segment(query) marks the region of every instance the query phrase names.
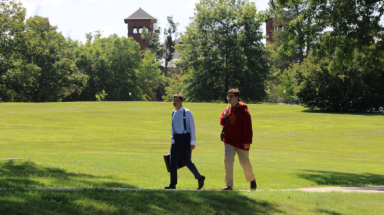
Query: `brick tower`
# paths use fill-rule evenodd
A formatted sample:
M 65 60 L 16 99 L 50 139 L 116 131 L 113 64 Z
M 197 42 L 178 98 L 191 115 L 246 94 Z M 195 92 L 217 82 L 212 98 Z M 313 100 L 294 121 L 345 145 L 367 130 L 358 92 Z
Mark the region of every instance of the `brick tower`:
M 150 31 L 148 32 L 153 32 L 153 21 L 155 24 L 157 20 L 155 19 L 141 8 L 140 8 L 131 15 L 125 19 L 124 20 L 125 23 L 128 24 L 128 37 L 133 37 L 135 41 L 139 43 L 141 49 L 139 50 L 144 50 L 148 48 L 148 45 L 142 41 L 141 36 L 142 28 L 145 27 Z
M 273 42 L 273 33 L 274 29 L 273 24 L 273 20 L 274 16 L 272 16 L 272 18 L 265 20 L 266 26 L 266 34 L 267 38 L 266 41 L 267 45 L 271 42 Z

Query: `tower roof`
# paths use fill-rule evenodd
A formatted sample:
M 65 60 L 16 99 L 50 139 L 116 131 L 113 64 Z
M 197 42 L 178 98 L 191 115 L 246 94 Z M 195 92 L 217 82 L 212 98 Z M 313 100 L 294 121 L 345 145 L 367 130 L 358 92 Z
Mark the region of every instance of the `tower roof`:
M 128 17 L 124 19 L 125 23 L 127 23 L 127 21 L 142 20 L 150 20 L 154 19 L 156 23 L 157 20 L 150 15 L 145 11 L 142 9 L 140 8 Z

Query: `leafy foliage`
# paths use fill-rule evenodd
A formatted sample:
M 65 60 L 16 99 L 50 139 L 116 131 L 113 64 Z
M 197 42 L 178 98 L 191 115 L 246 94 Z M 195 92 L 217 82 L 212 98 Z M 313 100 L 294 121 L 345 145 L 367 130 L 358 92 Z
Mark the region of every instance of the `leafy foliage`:
M 272 101 L 275 103 L 284 100 L 293 100 L 288 98 L 293 95 L 288 95 L 284 93 L 284 89 L 288 86 L 280 86 L 281 80 L 282 82 L 281 76 L 283 75 L 283 71 L 291 66 L 292 63 L 298 62 L 302 62 L 304 58 L 303 48 L 299 46 L 296 47 L 295 51 L 290 54 L 285 53 L 280 51 L 280 48 L 284 42 L 282 38 L 284 33 L 287 29 L 291 20 L 295 19 L 300 13 L 299 7 L 295 7 L 295 8 L 287 10 L 279 10 L 275 12 L 275 16 L 273 19 L 273 35 L 272 42 L 267 43 L 267 48 L 269 52 L 270 64 L 271 64 L 269 78 L 267 82 L 267 100 Z
M 176 94 L 177 93 L 183 94 L 186 93 L 186 89 L 185 91 L 186 86 L 184 84 L 184 80 L 186 79 L 186 75 L 182 74 L 177 74 L 177 73 L 175 74 L 171 74 L 167 79 L 168 86 L 165 87 L 166 94 L 167 95 L 163 96 L 164 101 L 171 102 L 172 100 L 172 95 Z M 186 98 L 184 99 L 187 101 L 190 99 Z
M 163 58 L 164 51 L 164 47 L 160 47 L 160 37 L 161 29 L 154 20 L 152 20 L 153 30 L 154 31 L 148 31 L 150 30 L 145 27 L 143 28 L 141 36 L 142 40 L 148 45 L 148 49 L 153 53 L 155 53 L 156 59 L 160 60 L 159 59 Z
M 164 69 L 165 76 L 168 76 L 168 66 L 171 61 L 172 61 L 175 50 L 176 40 L 179 35 L 179 34 L 177 31 L 177 27 L 179 24 L 174 22 L 173 20 L 173 16 L 167 16 L 168 25 L 167 28 L 164 29 L 164 37 L 165 39 L 164 43 L 165 47 L 164 51 L 165 71 Z
M 284 99 L 285 102 L 291 101 L 295 101 L 296 99 L 293 89 L 293 79 L 294 79 L 288 70 L 285 70 L 281 75 L 279 79 L 280 79 L 280 84 L 276 87 L 276 91 L 280 97 Z
M 148 50 L 144 52 L 142 62 L 138 70 L 138 79 L 139 77 L 138 83 L 140 83 L 140 88 L 146 93 L 148 101 L 149 100 L 156 100 L 156 95 L 154 91 L 156 89 L 167 80 L 166 79 L 161 73 L 163 72 L 160 69 L 160 62 L 156 61 L 156 57 L 154 52 L 153 54 L 150 50 Z
M 186 33 L 182 38 L 183 43 L 175 46 L 180 53 L 180 60 L 179 65 L 188 76 L 185 81 L 188 85 L 188 97 L 192 100 L 210 101 L 215 100 L 226 101 L 226 93 L 229 88 L 238 88 L 241 93 L 241 98 L 246 101 L 260 101 L 266 96 L 265 89 L 265 82 L 269 68 L 266 49 L 262 42 L 263 36 L 260 28 L 261 24 L 264 20 L 257 13 L 255 4 L 246 0 L 233 0 L 229 1 L 221 0 L 203 0 L 196 4 L 195 16 L 190 24 L 187 28 Z
M 0 69 L 2 75 L 0 80 L 1 100 L 6 101 L 32 101 L 36 102 L 45 101 L 58 101 L 74 92 L 79 92 L 79 84 L 86 82 L 87 76 L 79 72 L 74 62 L 73 49 L 76 47 L 77 43 L 63 37 L 60 33 L 56 31 L 57 27 L 50 25 L 48 18 L 37 16 L 30 18 L 24 23 L 25 11 L 21 4 L 16 1 L 9 1 L 0 3 L 2 20 L 1 31 L 1 56 L 2 61 Z
M 346 66 L 353 63 L 354 56 L 353 55 L 355 49 L 360 52 L 365 52 L 367 47 L 376 44 L 376 53 L 384 52 L 384 41 L 383 26 L 380 22 L 384 13 L 384 2 L 379 0 L 297 0 L 293 1 L 289 0 L 270 0 L 272 10 L 279 8 L 291 8 L 298 4 L 307 4 L 299 17 L 291 21 L 289 28 L 284 35 L 285 42 L 282 46 L 282 51 L 289 52 L 293 49 L 294 45 L 305 46 L 304 44 L 319 39 L 319 43 L 314 44 L 314 55 L 325 58 L 336 53 L 335 58 L 329 65 L 328 69 L 332 72 L 337 73 L 337 69 L 341 66 Z M 318 32 L 329 29 L 331 29 L 329 34 L 322 35 Z M 291 42 L 291 38 L 296 38 L 292 41 Z
M 76 64 L 83 74 L 88 75 L 89 79 L 86 85 L 83 85 L 83 91 L 79 94 L 73 94 L 68 100 L 96 101 L 96 96 L 103 92 L 106 93 L 105 99 L 111 101 L 121 101 L 144 100 L 145 94 L 140 86 L 139 78 L 140 72 L 138 72 L 142 62 L 139 44 L 135 42 L 132 38 L 120 37 L 113 35 L 107 38 L 99 38 L 96 32 L 95 41 L 88 40 L 85 45 L 80 45 L 76 51 Z
M 293 62 L 302 62 L 304 57 L 302 48 L 298 46 L 292 54 L 288 54 L 280 51 L 280 47 L 284 44 L 283 38 L 284 30 L 285 32 L 288 28 L 290 21 L 296 18 L 297 14 L 293 13 L 296 11 L 286 10 L 280 10 L 276 12 L 276 16 L 273 19 L 273 25 L 274 29 L 272 30 L 273 34 L 273 41 L 269 43 L 267 47 L 270 52 L 271 62 L 271 71 L 274 72 L 278 71 L 281 73 L 290 66 Z
M 310 55 L 301 65 L 296 64 L 288 71 L 293 75 L 292 85 L 299 102 L 312 109 L 317 109 L 335 111 L 373 111 L 373 107 L 377 111 L 379 107 L 384 105 L 384 84 L 384 63 L 383 56 L 376 56 L 375 47 L 371 45 L 368 49 L 365 54 L 357 52 L 353 53 L 354 57 L 353 60 L 354 66 L 341 66 L 337 68 L 338 73 L 329 73 L 328 68 L 333 59 L 333 55 L 327 58 L 317 59 L 314 55 Z
M 48 18 L 37 16 L 25 20 L 25 9 L 19 1 L 10 0 L 0 3 L 0 101 L 41 102 L 64 101 L 91 101 L 100 100 L 121 101 L 142 100 L 153 96 L 152 88 L 156 88 L 165 78 L 160 75 L 159 64 L 155 62 L 156 56 L 149 50 L 143 53 L 140 52 L 139 44 L 132 39 L 111 34 L 108 38 L 102 38 L 102 31 L 95 31 L 94 35 L 90 33 L 86 34 L 87 42 L 83 44 L 65 37 L 57 31 L 57 27 L 51 25 Z
M 292 50 L 295 50 L 297 46 L 305 48 L 310 59 L 306 59 L 301 65 L 297 63 L 293 65 L 282 79 L 286 86 L 283 88 L 288 88 L 291 83 L 294 93 L 292 97 L 309 108 L 334 111 L 370 111 L 384 105 L 382 91 L 384 58 L 383 57 L 383 27 L 380 21 L 384 13 L 384 1 L 345 0 L 299 0 L 295 1 L 281 0 L 270 0 L 271 11 L 284 8 L 292 9 L 300 5 L 307 5 L 302 7 L 300 16 L 290 22 L 289 27 L 282 35 L 282 43 L 279 48 L 280 53 L 292 54 Z M 308 54 L 310 50 L 313 50 L 312 54 Z M 331 30 L 325 33 L 321 31 Z

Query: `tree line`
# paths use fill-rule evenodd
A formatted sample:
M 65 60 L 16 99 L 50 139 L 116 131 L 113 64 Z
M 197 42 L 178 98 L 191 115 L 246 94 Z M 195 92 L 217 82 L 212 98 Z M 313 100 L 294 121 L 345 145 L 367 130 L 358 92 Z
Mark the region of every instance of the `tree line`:
M 299 0 L 295 1 L 279 0 L 269 0 L 270 7 L 265 11 L 258 11 L 255 4 L 247 0 L 201 0 L 196 6 L 190 23 L 182 33 L 178 33 L 178 25 L 171 16 L 167 18 L 168 26 L 164 30 L 164 45 L 160 46 L 161 27 L 155 26 L 153 32 L 143 31 L 142 38 L 148 45 L 148 49 L 140 52 L 138 43 L 129 38 L 112 35 L 103 39 L 99 31 L 87 34 L 87 40 L 84 44 L 64 37 L 56 31 L 57 27 L 50 25 L 48 18 L 36 16 L 25 20 L 25 9 L 15 0 L 1 2 L 0 37 L 0 101 L 84 101 L 107 100 L 113 101 L 152 100 L 170 101 L 173 93 L 182 93 L 188 101 L 217 102 L 226 102 L 226 91 L 231 88 L 238 88 L 241 92 L 241 99 L 247 102 L 274 101 L 294 101 L 312 109 L 335 111 L 375 111 L 384 105 L 384 50 L 382 16 L 384 12 L 384 2 L 376 0 Z M 261 24 L 273 16 L 273 42 L 265 45 Z M 176 51 L 180 54 L 177 62 L 172 60 Z M 160 65 L 164 59 L 165 69 Z
M 269 0 L 270 7 L 265 11 L 257 11 L 254 4 L 246 0 L 203 0 L 196 4 L 195 15 L 182 38 L 183 43 L 175 46 L 180 53 L 180 61 L 177 63 L 183 73 L 171 77 L 167 89 L 176 92 L 183 92 L 190 101 L 225 101 L 225 92 L 230 88 L 240 88 L 242 100 L 253 102 L 268 100 L 276 102 L 281 101 L 293 101 L 313 110 L 375 112 L 384 106 L 384 32 L 382 20 L 384 12 L 384 2 L 376 0 L 369 1 L 361 0 L 300 0 L 296 1 L 278 0 Z M 265 45 L 261 43 L 263 36 L 260 30 L 261 23 L 273 16 L 273 42 Z
M 247 1 L 201 1 L 196 8 L 196 16 L 183 34 L 178 32 L 177 26 L 172 17 L 168 17 L 168 26 L 164 31 L 164 47 L 159 47 L 161 29 L 155 25 L 153 33 L 143 30 L 142 38 L 148 45 L 148 50 L 140 51 L 139 45 L 132 38 L 120 37 L 113 35 L 102 39 L 100 31 L 87 34 L 87 42 L 83 43 L 66 38 L 58 31 L 57 27 L 50 24 L 48 18 L 37 16 L 25 19 L 26 10 L 17 0 L 10 0 L 1 3 L 1 34 L 0 101 L 34 102 L 110 100 L 108 101 L 157 100 L 156 91 L 161 93 L 161 99 L 170 100 L 170 95 L 176 92 L 184 93 L 188 101 L 225 101 L 227 88 L 239 88 L 242 92 L 243 99 L 249 101 L 261 101 L 265 96 L 264 84 L 269 68 L 265 46 L 262 42 L 263 36 L 260 27 L 263 22 L 262 17 L 257 11 L 255 4 Z M 180 54 L 178 62 L 172 61 L 176 49 Z M 165 67 L 162 72 L 160 64 L 161 59 L 165 60 Z M 183 43 L 176 43 L 177 38 Z M 178 67 L 169 67 L 173 64 Z
M 175 45 L 176 50 L 180 53 L 179 60 L 176 64 L 181 69 L 181 74 L 176 74 L 169 78 L 169 86 L 166 88 L 171 91 L 183 93 L 188 101 L 217 102 L 227 102 L 226 93 L 230 88 L 238 88 L 241 93 L 241 100 L 248 102 L 259 102 L 264 100 L 266 96 L 265 85 L 268 75 L 270 66 L 267 49 L 263 41 L 264 37 L 261 27 L 264 21 L 264 15 L 257 11 L 255 3 L 247 0 L 202 0 L 196 4 L 194 16 L 191 21 L 182 37 L 182 43 Z
M 0 101 L 29 102 L 83 101 L 107 100 L 112 101 L 133 101 L 151 99 L 155 97 L 153 90 L 164 80 L 159 67 L 160 63 L 156 61 L 156 55 L 149 50 L 141 52 L 139 44 L 131 38 L 121 37 L 113 34 L 106 38 L 101 37 L 102 32 L 87 33 L 87 40 L 84 44 L 65 37 L 58 31 L 56 26 L 51 25 L 47 17 L 36 16 L 26 19 L 26 10 L 19 1 L 11 0 L 0 3 Z
M 363 0 L 300 0 L 296 1 L 276 0 L 270 0 L 270 8 L 265 13 L 267 18 L 274 16 L 274 23 L 273 42 L 268 46 L 272 65 L 267 86 L 267 91 L 270 100 L 295 101 L 313 110 L 316 109 L 326 111 L 342 111 L 375 112 L 384 106 L 384 39 L 382 18 L 384 13 L 384 2 L 376 0 L 369 1 Z

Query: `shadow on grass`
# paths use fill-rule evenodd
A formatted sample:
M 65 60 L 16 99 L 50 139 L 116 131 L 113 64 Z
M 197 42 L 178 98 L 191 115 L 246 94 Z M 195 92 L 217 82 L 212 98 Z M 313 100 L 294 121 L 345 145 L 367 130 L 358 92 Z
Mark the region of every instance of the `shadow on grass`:
M 89 214 L 263 214 L 284 213 L 276 205 L 266 201 L 258 201 L 248 197 L 252 194 L 229 191 L 219 192 L 208 191 L 194 192 L 156 191 L 114 191 L 97 188 L 74 191 L 24 190 L 22 186 L 12 186 L 14 189 L 0 190 L 0 214 L 78 214 L 82 215 Z M 32 179 L 36 177 L 50 177 L 50 179 L 63 180 L 66 182 L 72 180 L 76 183 L 80 183 L 84 180 L 100 178 L 89 174 L 70 173 L 58 168 L 41 167 L 33 163 L 23 163 L 17 165 L 9 162 L 0 165 L 0 186 L 5 187 L 3 185 L 9 183 L 20 183 L 23 185 L 36 186 L 41 185 Z M 104 182 L 86 182 L 92 185 L 102 185 Z M 129 184 L 118 184 L 122 187 L 136 188 Z
M 99 189 L 86 189 L 83 191 L 61 192 L 55 191 L 30 190 L 31 191 L 13 190 L 0 191 L 0 214 L 95 214 L 264 214 L 283 213 L 277 206 L 266 201 L 257 201 L 237 192 L 230 191 L 226 192 L 214 192 L 210 191 L 194 192 L 154 191 L 146 191 L 142 192 L 130 191 L 111 191 Z
M 307 110 L 303 110 L 300 112 L 307 113 L 312 113 L 329 114 L 344 115 L 348 115 L 365 116 L 384 116 L 384 114 L 382 113 L 373 113 L 355 112 L 345 112 L 331 111 L 327 111 L 313 110 L 305 109 Z
M 95 187 L 99 188 L 108 187 L 112 187 L 135 188 L 126 184 L 115 182 L 107 182 L 101 180 L 106 179 L 113 180 L 113 178 L 109 176 L 94 176 L 89 174 L 68 172 L 65 170 L 58 168 L 40 166 L 32 162 L 17 162 L 10 161 L 6 162 L 0 163 L 0 188 L 13 188 L 18 187 L 27 188 L 25 187 L 31 188 L 52 186 L 61 185 L 61 187 Z M 47 185 L 39 181 L 47 181 L 48 185 Z
M 328 185 L 347 186 L 345 187 L 352 186 L 367 186 L 380 185 L 384 185 L 384 175 L 382 175 L 367 173 L 360 174 L 350 173 L 335 172 L 327 171 L 322 171 L 304 170 L 303 172 L 296 174 L 301 178 L 312 181 L 320 185 Z

